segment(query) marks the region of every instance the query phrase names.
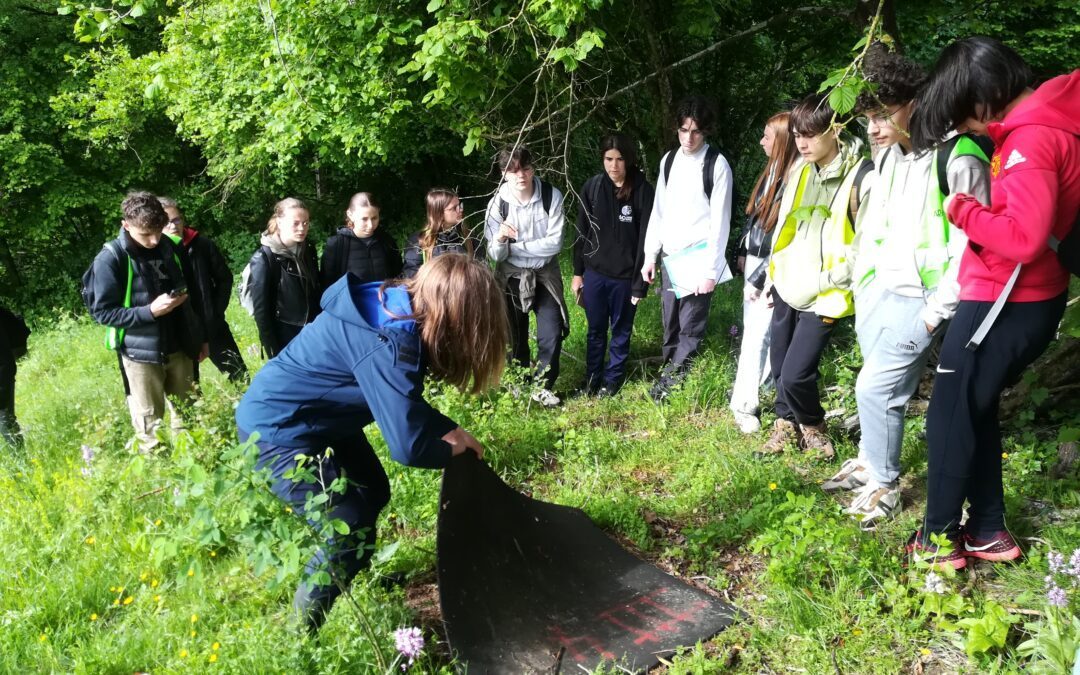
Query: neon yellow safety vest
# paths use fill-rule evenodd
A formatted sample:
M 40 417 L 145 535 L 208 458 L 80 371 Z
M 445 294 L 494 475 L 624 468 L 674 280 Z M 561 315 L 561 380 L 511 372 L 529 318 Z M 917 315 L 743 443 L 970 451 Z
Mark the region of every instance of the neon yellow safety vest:
M 850 195 L 858 173 L 859 161 L 848 172 L 830 201 L 829 215 L 822 224 L 821 239 L 821 271 L 830 271 L 845 264 L 855 233 L 848 209 Z M 821 316 L 838 319 L 854 314 L 853 296 L 851 290 L 836 288 L 828 288 L 819 293 L 814 305 L 814 312 Z M 773 249 L 773 256 L 786 247 L 794 240 L 800 220 L 789 214 L 777 234 Z M 811 164 L 807 163 L 802 169 L 797 185 L 791 211 L 798 209 L 802 204 L 803 195 L 810 176 Z M 770 258 L 770 277 L 774 271 L 774 261 Z M 837 196 L 845 197 L 837 205 Z
M 946 216 L 943 205 L 946 195 L 941 189 L 938 177 L 942 174 L 939 165 L 941 152 L 935 151 L 932 157 L 924 209 L 919 221 L 915 257 L 919 277 L 925 289 L 934 291 L 953 262 L 948 248 L 952 235 L 952 226 Z M 946 160 L 946 167 L 955 157 L 974 156 L 987 163 L 989 159 L 977 143 L 968 136 L 962 134 L 952 147 Z M 857 287 L 861 289 L 876 277 L 876 268 L 870 267 L 860 278 Z M 894 160 L 888 188 L 890 193 L 896 165 Z M 876 239 L 873 246 L 879 246 L 883 240 Z

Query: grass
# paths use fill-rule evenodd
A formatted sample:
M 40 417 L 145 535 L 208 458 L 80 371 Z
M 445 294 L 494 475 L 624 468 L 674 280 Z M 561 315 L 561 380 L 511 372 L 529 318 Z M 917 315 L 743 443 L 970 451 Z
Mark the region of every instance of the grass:
M 432 596 L 438 473 L 403 468 L 389 461 L 376 431 L 368 431 L 386 464 L 394 495 L 380 522 L 377 570 L 406 573 L 406 587 L 387 590 L 363 573 L 317 637 L 306 636 L 289 622 L 287 609 L 297 577 L 288 557 L 304 550 L 306 530 L 277 503 L 243 482 L 231 412 L 241 393 L 208 365 L 203 368 L 203 395 L 192 411 L 191 435 L 177 440 L 166 455 L 143 460 L 128 449 L 130 429 L 113 354 L 101 346 L 101 327 L 59 316 L 32 336 L 30 356 L 20 364 L 16 407 L 27 435 L 25 448 L 0 455 L 0 627 L 0 672 L 105 672 L 375 672 L 393 667 L 393 629 L 422 624 L 430 645 L 415 671 L 453 671 L 452 657 L 440 640 Z M 726 408 L 739 343 L 728 332 L 740 315 L 738 284 L 729 283 L 714 298 L 705 357 L 667 405 L 655 406 L 646 395 L 655 364 L 639 365 L 619 397 L 603 400 L 568 397 L 563 407 L 546 411 L 503 390 L 476 400 L 434 387 L 429 399 L 487 444 L 487 458 L 507 481 L 541 499 L 579 507 L 620 542 L 656 564 L 732 601 L 749 616 L 714 639 L 669 658 L 669 672 L 802 672 L 889 673 L 916 668 L 939 672 L 1018 672 L 1039 665 L 1016 650 L 1026 635 L 1019 622 L 1007 628 L 1002 644 L 968 651 L 972 629 L 961 622 L 982 617 L 993 602 L 1026 621 L 1046 613 L 1043 582 L 1048 549 L 1070 552 L 1080 544 L 1076 477 L 1052 481 L 1045 474 L 1058 426 L 1080 426 L 1075 417 L 1057 423 L 1048 436 L 1017 429 L 1009 437 L 1005 480 L 1013 529 L 1029 539 L 1028 556 L 1016 565 L 982 565 L 946 580 L 952 612 L 928 601 L 922 570 L 905 570 L 899 553 L 921 514 L 926 455 L 920 420 L 912 418 L 903 456 L 907 502 L 900 517 L 871 534 L 862 533 L 817 486 L 837 466 L 811 463 L 799 454 L 757 460 L 752 453 L 762 439 L 739 435 Z M 849 328 L 839 331 L 823 366 L 828 408 L 853 413 L 854 341 Z M 652 295 L 639 307 L 631 359 L 637 361 L 659 354 L 659 301 Z M 566 342 L 560 388 L 569 393 L 583 377 L 584 312 L 572 305 L 573 332 Z M 243 311 L 232 307 L 229 317 L 250 366 L 257 367 L 255 326 Z M 90 476 L 83 476 L 83 445 L 95 449 Z M 838 443 L 840 457 L 856 454 L 851 438 Z

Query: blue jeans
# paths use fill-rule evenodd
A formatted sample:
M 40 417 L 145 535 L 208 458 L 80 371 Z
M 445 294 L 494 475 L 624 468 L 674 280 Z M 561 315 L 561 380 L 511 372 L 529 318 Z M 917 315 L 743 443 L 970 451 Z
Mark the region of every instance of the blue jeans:
M 903 297 L 887 290 L 876 291 L 868 289 L 869 301 L 864 303 L 862 295 L 856 299 L 857 334 L 864 362 L 856 381 L 856 394 L 861 432 L 859 457 L 863 460 L 873 480 L 882 484 L 890 484 L 899 478 L 906 405 L 916 391 L 934 340 L 927 330 L 921 313 L 926 304 L 922 298 Z
M 583 295 L 588 326 L 586 353 L 586 374 L 587 386 L 604 386 L 613 392 L 620 388 L 625 377 L 626 365 L 636 308 L 631 301 L 631 280 L 615 279 L 586 268 L 584 275 Z M 605 369 L 605 350 L 608 350 L 608 362 Z M 609 325 L 611 333 L 610 344 L 608 340 Z
M 359 571 L 368 565 L 376 538 L 376 522 L 378 515 L 390 499 L 390 485 L 384 469 L 362 431 L 358 430 L 355 437 L 331 440 L 306 448 L 289 448 L 256 441 L 258 452 L 257 468 L 270 470 L 272 492 L 298 514 L 307 517 L 305 507 L 309 495 L 327 494 L 330 500 L 320 507 L 326 518 L 343 520 L 349 527 L 349 534 L 329 537 L 306 564 L 304 577 L 295 593 L 293 607 L 314 628 L 320 626 L 333 603 Z M 306 465 L 313 469 L 317 479 L 316 483 L 296 482 L 284 475 L 298 464 L 294 458 L 302 453 L 314 459 Z M 320 585 L 309 581 L 310 576 L 322 570 L 329 571 L 332 584 Z M 344 493 L 328 491 L 331 484 L 340 476 L 347 476 L 348 483 Z M 308 522 L 319 529 L 326 523 L 307 518 Z M 322 454 L 327 446 L 334 450 L 332 457 Z M 239 430 L 240 440 L 246 440 L 250 433 Z

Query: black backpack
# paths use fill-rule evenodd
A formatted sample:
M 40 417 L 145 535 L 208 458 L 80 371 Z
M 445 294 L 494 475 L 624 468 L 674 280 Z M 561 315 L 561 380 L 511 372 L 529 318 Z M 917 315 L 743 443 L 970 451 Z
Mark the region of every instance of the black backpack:
M 83 301 L 88 310 L 92 312 L 93 307 L 96 303 L 96 297 L 94 296 L 93 283 L 94 262 L 92 261 L 90 265 L 82 276 L 80 293 Z M 116 240 L 111 240 L 104 244 L 103 249 L 110 251 L 118 263 L 122 264 L 122 258 L 126 258 L 126 253 L 122 251 L 121 246 Z M 128 284 L 130 285 L 130 274 Z
M 716 146 L 709 145 L 706 151 L 705 159 L 702 170 L 703 188 L 707 199 L 711 199 L 713 188 L 714 174 L 714 170 L 717 158 L 721 155 L 720 151 Z M 668 181 L 675 156 L 678 149 L 667 152 L 664 158 L 663 176 L 666 185 Z

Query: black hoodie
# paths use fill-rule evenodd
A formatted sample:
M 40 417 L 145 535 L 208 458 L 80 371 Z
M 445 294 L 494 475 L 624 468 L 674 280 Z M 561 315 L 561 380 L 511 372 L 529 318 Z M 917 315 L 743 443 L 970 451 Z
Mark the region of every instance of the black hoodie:
M 578 234 L 573 247 L 574 276 L 582 276 L 586 267 L 608 277 L 632 281 L 632 296 L 639 298 L 645 297 L 648 286 L 641 276 L 640 271 L 644 263 L 644 241 L 651 213 L 655 190 L 638 168 L 631 168 L 627 178 L 632 184 L 630 199 L 623 201 L 618 200 L 616 193 L 617 188 L 606 173 L 597 174 L 586 181 L 581 190 L 577 227 Z
M 376 229 L 370 237 L 361 238 L 356 235 L 353 229 L 342 226 L 337 233 L 329 238 L 324 248 L 322 263 L 321 277 L 323 288 L 328 288 L 348 271 L 353 273 L 363 283 L 396 278 L 402 273 L 402 262 L 399 252 L 381 227 Z

